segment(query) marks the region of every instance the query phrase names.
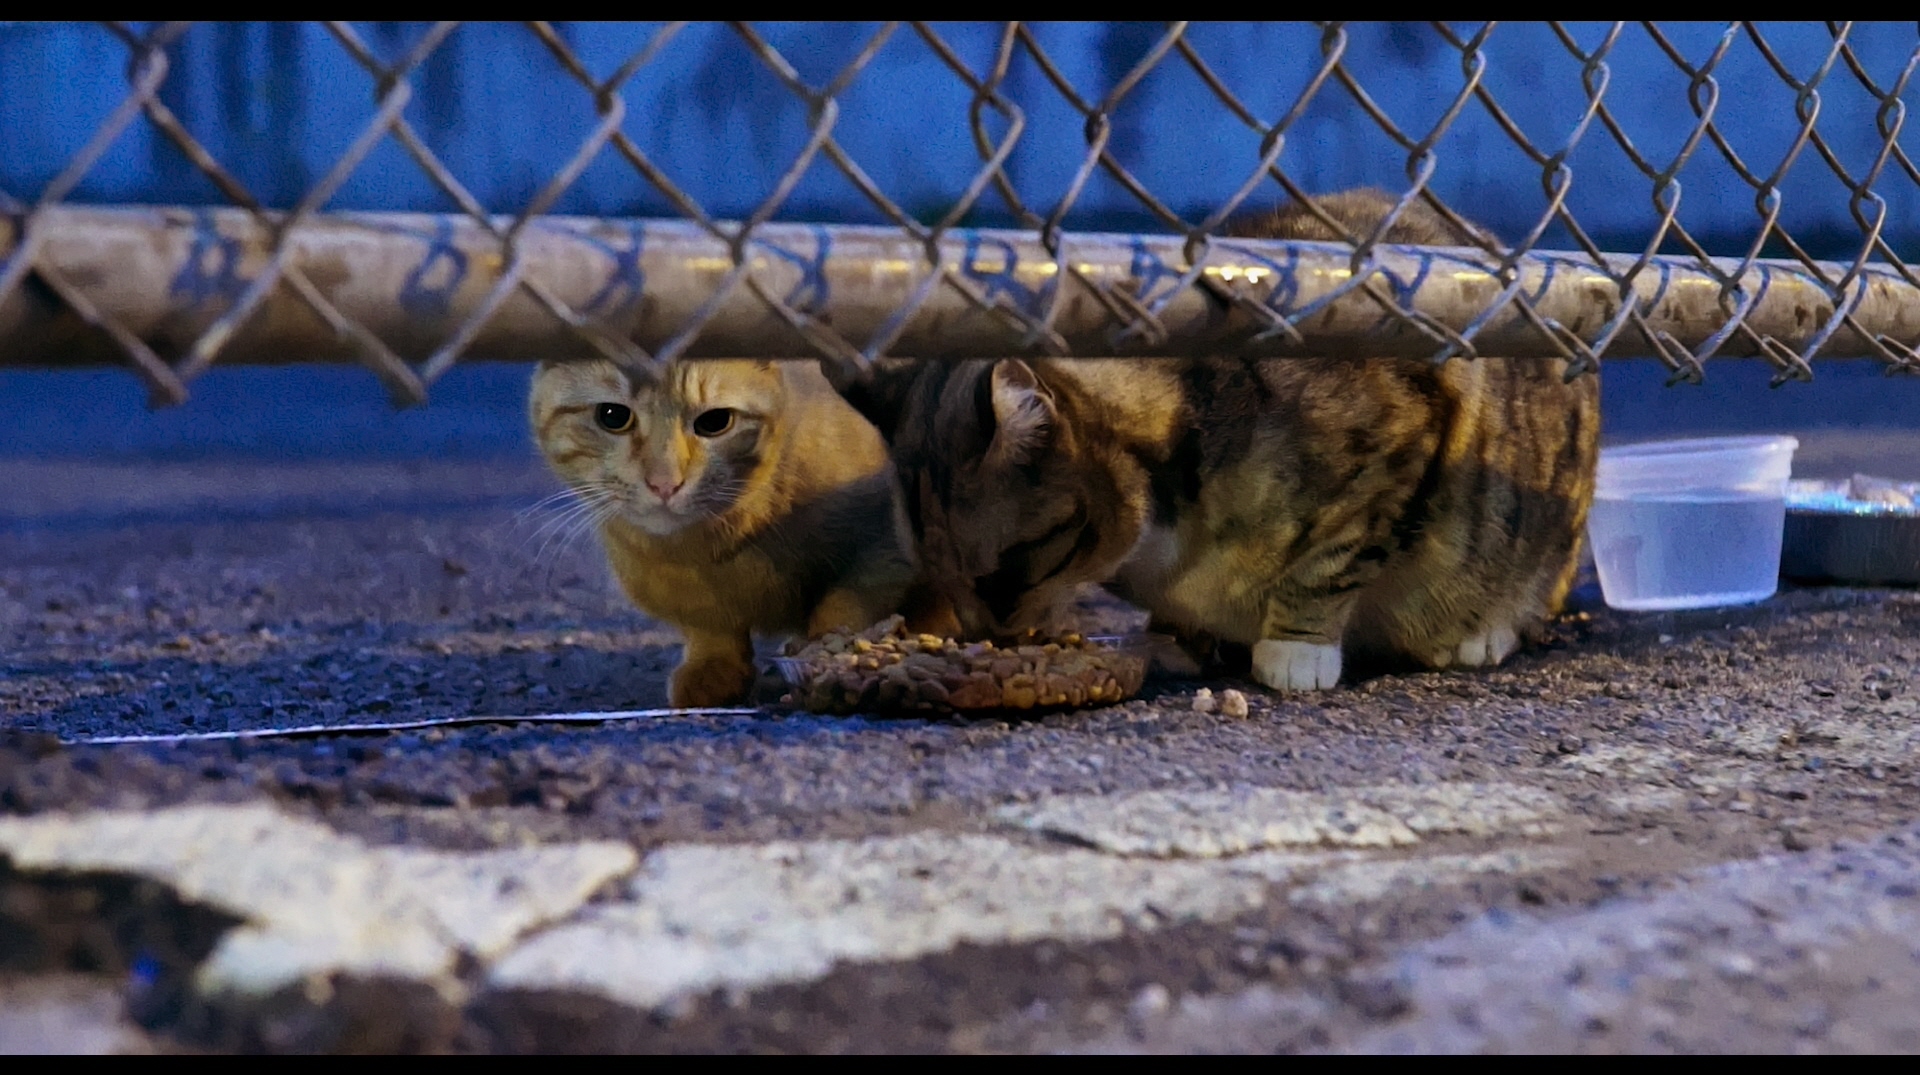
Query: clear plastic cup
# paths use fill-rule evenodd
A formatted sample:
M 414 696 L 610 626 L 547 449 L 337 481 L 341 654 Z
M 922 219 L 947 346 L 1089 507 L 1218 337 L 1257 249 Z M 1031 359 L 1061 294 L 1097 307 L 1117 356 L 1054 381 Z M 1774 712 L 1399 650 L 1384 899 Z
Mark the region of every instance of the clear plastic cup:
M 1777 591 L 1785 517 L 1785 499 L 1796 439 L 1789 436 L 1743 436 L 1650 442 L 1601 450 L 1595 498 L 1587 527 L 1605 602 L 1611 607 L 1629 610 L 1666 610 L 1747 604 L 1766 599 Z

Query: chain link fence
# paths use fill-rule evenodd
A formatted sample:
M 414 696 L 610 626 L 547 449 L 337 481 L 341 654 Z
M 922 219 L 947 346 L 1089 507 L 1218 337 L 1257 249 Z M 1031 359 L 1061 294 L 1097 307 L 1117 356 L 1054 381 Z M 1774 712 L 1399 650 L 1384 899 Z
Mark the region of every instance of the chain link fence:
M 1786 380 L 1810 378 L 1815 358 L 1876 358 L 1892 372 L 1920 373 L 1920 172 L 1904 104 L 1920 53 L 1912 25 L 1398 24 L 1295 24 L 1263 55 L 1216 26 L 1134 25 L 1092 63 L 1066 32 L 1028 24 L 834 26 L 853 46 L 823 66 L 805 28 L 667 23 L 613 53 L 608 30 L 534 23 L 374 28 L 327 22 L 302 29 L 363 76 L 371 104 L 326 167 L 262 194 L 248 154 L 181 115 L 175 61 L 187 42 L 231 24 L 101 24 L 95 36 L 124 61 L 125 85 L 100 116 L 79 116 L 23 92 L 0 95 L 0 128 L 64 150 L 49 167 L 0 167 L 0 366 L 131 365 L 159 404 L 177 403 L 213 363 L 360 362 L 409 404 L 458 361 L 604 356 L 636 370 L 684 356 L 817 357 L 855 371 L 882 357 L 1104 356 L 1203 353 L 1561 357 L 1586 370 L 1603 357 L 1656 357 L 1680 380 L 1698 380 L 1713 357 L 1761 356 Z M 546 101 L 585 127 L 567 153 L 526 161 L 541 177 L 508 204 L 498 185 L 448 163 L 431 104 L 463 34 L 528 45 L 487 62 L 549 64 L 568 89 Z M 635 118 L 664 95 L 687 93 L 685 53 L 719 49 L 722 42 L 766 113 L 797 118 L 756 197 L 716 207 L 703 176 L 747 167 L 669 137 Z M 1393 221 L 1423 203 L 1476 238 L 1471 248 L 1383 244 L 1383 227 L 1336 244 L 1222 239 L 1223 224 L 1249 210 L 1329 192 L 1327 159 L 1345 154 L 1392 167 Z M 188 165 L 213 204 L 159 207 L 89 191 L 90 176 L 133 141 Z M 356 177 L 399 169 L 422 175 L 445 212 L 351 211 L 337 203 Z M 223 107 L 243 113 L 300 90 L 270 70 L 262 83 L 226 87 Z M 588 176 L 647 212 L 563 213 Z M 833 213 L 795 195 L 825 182 L 841 193 Z M 883 154 L 865 128 L 915 121 Z M 1196 143 L 1200 110 L 1240 131 Z M 1507 162 L 1464 187 L 1449 176 L 1494 157 Z M 466 52 L 468 86 L 501 76 Z M 1382 62 L 1380 41 L 1421 63 Z M 893 158 L 923 152 L 934 165 L 916 169 Z M 1156 177 L 1189 175 L 1171 197 Z M 935 100 L 965 107 L 929 121 Z

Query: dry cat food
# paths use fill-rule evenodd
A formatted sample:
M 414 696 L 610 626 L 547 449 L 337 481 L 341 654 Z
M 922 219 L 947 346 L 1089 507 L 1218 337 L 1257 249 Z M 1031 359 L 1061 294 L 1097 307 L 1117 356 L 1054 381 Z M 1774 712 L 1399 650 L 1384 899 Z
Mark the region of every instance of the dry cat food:
M 1149 641 L 1136 638 L 1089 638 L 1070 633 L 1057 639 L 1010 645 L 961 641 L 908 632 L 897 615 L 859 633 L 833 632 L 810 642 L 795 655 L 776 659 L 792 688 L 790 701 L 810 711 L 840 713 L 859 711 L 1017 709 L 1103 705 L 1122 701 L 1139 691 L 1151 655 Z

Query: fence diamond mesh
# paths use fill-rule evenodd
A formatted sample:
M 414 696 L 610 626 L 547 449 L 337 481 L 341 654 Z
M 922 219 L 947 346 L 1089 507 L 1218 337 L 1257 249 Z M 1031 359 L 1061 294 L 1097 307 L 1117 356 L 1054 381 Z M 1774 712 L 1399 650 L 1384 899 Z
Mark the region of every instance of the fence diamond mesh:
M 214 363 L 362 362 L 409 403 L 460 360 L 606 357 L 636 370 L 684 356 L 816 357 L 854 371 L 887 354 L 934 359 L 1030 354 L 1090 357 L 1203 353 L 1562 357 L 1583 371 L 1604 357 L 1652 356 L 1689 381 L 1714 357 L 1760 356 L 1785 380 L 1810 378 L 1815 358 L 1877 358 L 1892 372 L 1920 372 L 1920 172 L 1904 104 L 1920 53 L 1911 24 L 1320 24 L 1257 28 L 1118 23 L 1090 53 L 1085 32 L 1028 24 L 564 26 L 545 23 L 359 27 L 332 21 L 290 28 L 181 23 L 73 25 L 0 24 L 0 53 L 63 60 L 12 64 L 0 105 L 0 272 L 0 366 L 129 365 L 167 405 Z M 1397 200 L 1386 225 L 1332 244 L 1224 238 L 1229 220 L 1284 199 L 1310 202 L 1353 176 L 1373 179 Z M 269 55 L 212 110 L 185 56 L 248 46 L 263 34 L 295 35 L 305 66 L 287 71 Z M 505 133 L 480 165 L 446 116 L 453 97 L 483 126 L 537 66 L 542 124 Z M 1476 240 L 1447 249 L 1382 243 L 1387 225 L 1424 205 Z M 359 112 L 283 125 L 289 104 L 351 73 L 364 85 Z M 393 211 L 378 193 L 392 187 L 433 211 Z M 97 68 L 108 55 L 124 68 L 110 93 Z M 158 161 L 190 185 L 146 183 Z M 329 130 L 339 145 L 302 144 L 301 128 Z M 687 99 L 712 130 L 672 119 Z

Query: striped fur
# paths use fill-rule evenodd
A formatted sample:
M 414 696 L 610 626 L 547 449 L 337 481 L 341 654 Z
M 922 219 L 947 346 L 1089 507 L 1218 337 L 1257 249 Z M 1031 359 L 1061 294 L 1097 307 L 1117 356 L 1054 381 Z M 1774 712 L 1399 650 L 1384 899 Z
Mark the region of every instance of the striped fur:
M 894 612 L 912 578 L 911 560 L 886 447 L 875 430 L 834 393 L 815 363 L 706 360 L 674 364 L 661 382 L 635 384 L 611 362 L 544 363 L 534 377 L 529 405 L 534 436 L 548 463 L 591 510 L 616 577 L 637 607 L 681 629 L 687 650 L 668 687 L 672 705 L 722 705 L 745 700 L 754 681 L 751 634 L 782 635 L 864 627 Z M 595 421 L 595 409 L 609 402 L 631 409 L 632 429 L 613 433 Z M 720 435 L 700 436 L 697 419 L 719 408 L 732 418 Z
M 1420 360 L 1220 359 L 888 363 L 847 395 L 887 434 L 903 484 L 911 527 L 928 580 L 969 635 L 1052 627 L 1081 584 L 1101 583 L 1150 610 L 1156 627 L 1178 634 L 1196 660 L 1214 655 L 1216 641 L 1244 646 L 1254 676 L 1279 689 L 1332 687 L 1348 654 L 1361 653 L 1436 667 L 1497 664 L 1561 605 L 1577 565 L 1598 451 L 1598 378 L 1563 383 L 1561 361 L 1457 359 L 1438 367 Z M 1326 239 L 1325 225 L 1296 208 L 1239 227 L 1241 235 Z M 1356 230 L 1372 228 L 1390 201 L 1373 191 L 1321 199 L 1332 216 Z M 1460 235 L 1418 203 L 1387 241 L 1455 242 Z

